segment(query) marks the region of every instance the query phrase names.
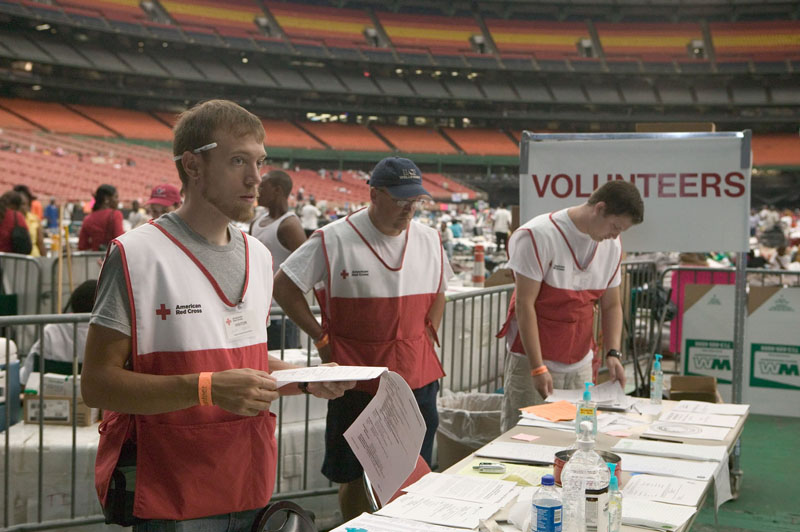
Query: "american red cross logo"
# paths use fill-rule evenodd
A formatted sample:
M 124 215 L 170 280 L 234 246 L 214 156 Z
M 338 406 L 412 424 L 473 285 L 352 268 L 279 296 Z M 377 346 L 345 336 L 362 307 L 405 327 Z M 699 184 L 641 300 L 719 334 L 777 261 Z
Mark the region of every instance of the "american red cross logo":
M 341 273 L 340 274 L 343 280 L 345 280 L 349 275 L 349 273 L 345 270 L 347 269 L 343 269 Z
M 231 321 L 229 317 L 227 320 L 226 318 L 226 323 L 229 327 L 230 326 L 232 322 Z
M 167 309 L 163 303 L 162 302 L 159 309 L 156 309 L 155 313 L 161 317 L 162 321 L 166 319 L 167 315 L 171 314 L 171 311 L 168 307 Z

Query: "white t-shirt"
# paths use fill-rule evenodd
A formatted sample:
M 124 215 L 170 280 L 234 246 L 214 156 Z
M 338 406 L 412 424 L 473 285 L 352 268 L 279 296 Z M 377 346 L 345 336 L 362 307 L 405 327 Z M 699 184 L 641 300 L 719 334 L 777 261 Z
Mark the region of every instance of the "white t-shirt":
M 535 281 L 541 282 L 543 278 L 543 273 L 539 268 L 539 262 L 527 231 L 516 231 L 512 236 L 509 243 L 510 255 L 507 267 L 516 273 L 521 274 Z M 564 234 L 582 267 L 585 267 L 594 254 L 597 244 L 589 235 L 579 231 L 565 209 L 553 213 L 553 219 Z M 567 364 L 546 359 L 544 362 L 550 371 L 559 373 L 572 372 L 591 364 L 593 354 L 591 349 L 583 359 L 573 364 Z M 618 269 L 614 278 L 609 285 L 609 288 L 621 285 L 621 275 Z M 511 343 L 516 335 L 516 329 L 512 334 L 508 334 L 507 337 Z M 569 250 L 565 244 L 564 253 L 569 254 Z M 546 263 L 544 257 L 541 262 Z
M 493 219 L 493 232 L 509 232 L 510 226 L 512 220 L 510 211 L 504 208 L 499 208 L 494 212 Z
M 315 206 L 309 203 L 302 207 L 301 212 L 301 222 L 303 229 L 314 230 L 318 229 L 318 219 L 322 212 Z
M 279 266 L 285 273 L 303 293 L 307 293 L 319 282 L 323 281 L 327 274 L 326 262 L 322 245 L 322 239 L 318 237 L 311 237 L 304 243 L 287 259 Z M 363 209 L 351 215 L 349 219 L 381 258 L 390 266 L 397 267 L 401 262 L 405 242 L 406 230 L 397 236 L 388 236 L 378 230 L 371 221 L 368 214 L 368 209 Z M 454 274 L 446 256 L 444 256 L 444 273 L 441 291 L 445 291 L 447 287 L 447 282 Z M 344 221 L 339 223 L 348 223 Z
M 508 268 L 533 280 L 541 282 L 544 274 L 540 270 L 538 261 L 527 231 L 516 231 L 512 236 L 509 243 L 510 255 L 507 265 Z M 553 213 L 553 218 L 565 235 L 582 267 L 585 267 L 594 254 L 597 244 L 589 235 L 579 231 L 567 214 L 567 208 Z M 622 282 L 619 269 L 609 285 L 609 288 L 617 286 Z M 564 251 L 568 255 L 569 251 L 565 244 Z

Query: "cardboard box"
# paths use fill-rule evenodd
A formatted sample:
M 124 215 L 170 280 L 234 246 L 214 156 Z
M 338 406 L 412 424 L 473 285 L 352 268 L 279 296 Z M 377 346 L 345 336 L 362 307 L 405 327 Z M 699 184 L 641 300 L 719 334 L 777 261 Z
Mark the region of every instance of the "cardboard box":
M 722 399 L 717 389 L 716 377 L 706 376 L 687 376 L 673 375 L 671 379 L 669 395 L 669 400 L 691 400 L 715 403 L 723 403 Z
M 77 426 L 89 426 L 99 421 L 99 409 L 87 407 L 79 396 L 73 409 L 72 397 L 58 396 L 45 396 L 43 400 L 44 404 L 44 424 L 61 425 L 71 425 L 74 415 Z M 25 394 L 23 406 L 25 423 L 34 424 L 39 423 L 39 395 Z
M 43 377 L 44 385 L 44 395 L 48 396 L 71 397 L 73 392 L 73 380 L 77 381 L 78 396 L 81 391 L 80 376 L 79 374 L 76 379 L 71 375 L 67 375 L 52 373 L 45 373 Z M 39 372 L 32 372 L 29 377 L 25 389 L 26 393 L 30 393 L 39 394 L 40 376 Z

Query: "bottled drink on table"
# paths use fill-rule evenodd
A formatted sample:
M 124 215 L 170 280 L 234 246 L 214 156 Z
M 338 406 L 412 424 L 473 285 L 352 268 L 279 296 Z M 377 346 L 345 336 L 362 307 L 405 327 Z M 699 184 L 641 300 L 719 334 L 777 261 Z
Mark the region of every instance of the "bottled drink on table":
M 656 361 L 654 363 L 653 369 L 650 380 L 650 404 L 661 404 L 662 402 L 663 379 L 664 377 L 661 365 L 661 361 L 662 355 L 658 354 L 655 354 Z
M 541 487 L 535 492 L 532 503 L 531 523 L 530 532 L 562 532 L 562 505 L 561 496 L 555 488 L 553 475 L 548 474 L 541 477 Z
M 610 463 L 606 463 L 610 471 L 609 503 L 608 522 L 608 532 L 620 532 L 622 523 L 622 494 L 619 488 L 618 480 L 615 474 L 616 464 Z
M 610 474 L 605 462 L 594 450 L 595 443 L 592 437 L 592 426 L 589 421 L 580 422 L 580 434 L 576 443 L 577 448 L 565 465 L 561 474 L 563 503 L 563 532 L 608 532 L 608 495 Z

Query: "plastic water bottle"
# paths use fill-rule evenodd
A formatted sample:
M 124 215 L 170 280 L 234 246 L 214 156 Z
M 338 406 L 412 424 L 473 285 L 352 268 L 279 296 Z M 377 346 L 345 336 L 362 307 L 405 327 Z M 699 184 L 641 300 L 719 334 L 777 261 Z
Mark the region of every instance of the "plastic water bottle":
M 530 532 L 562 532 L 562 503 L 560 495 L 554 486 L 554 479 L 553 475 L 548 474 L 541 477 L 541 487 L 536 491 L 532 501 L 532 508 Z
M 564 466 L 561 477 L 563 490 L 563 531 L 568 532 L 608 532 L 608 509 L 609 471 L 604 461 L 594 450 L 595 442 L 591 435 L 592 425 L 587 421 L 583 421 L 580 425 L 581 432 L 577 441 L 577 449 Z
M 656 361 L 654 363 L 653 369 L 650 380 L 650 404 L 662 404 L 663 377 L 663 372 L 661 366 L 661 361 L 662 355 L 659 354 L 655 354 Z
M 590 382 L 585 382 L 585 388 L 582 400 L 578 404 L 575 424 L 576 434 L 580 435 L 580 422 L 587 421 L 592 424 L 592 437 L 596 439 L 597 431 L 597 404 L 591 400 L 591 393 L 589 389 L 594 384 Z
M 618 480 L 615 474 L 616 463 L 606 463 L 610 471 L 609 503 L 608 520 L 608 532 L 620 532 L 622 524 L 622 494 L 619 488 Z

